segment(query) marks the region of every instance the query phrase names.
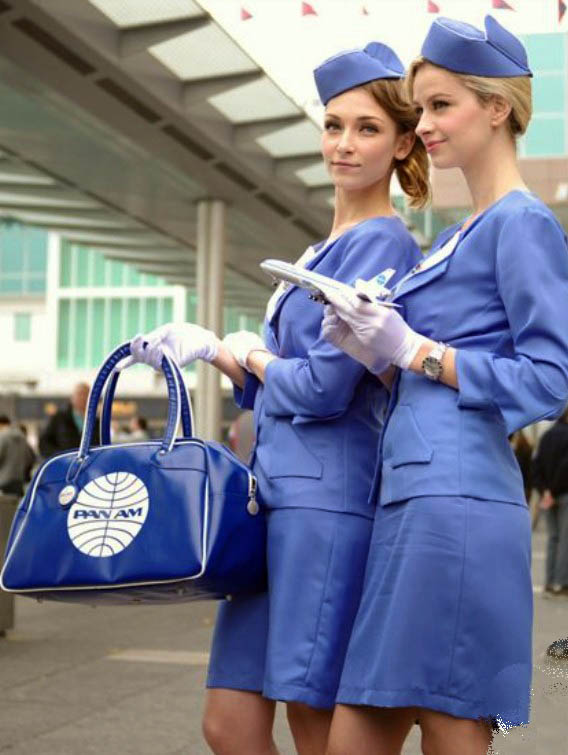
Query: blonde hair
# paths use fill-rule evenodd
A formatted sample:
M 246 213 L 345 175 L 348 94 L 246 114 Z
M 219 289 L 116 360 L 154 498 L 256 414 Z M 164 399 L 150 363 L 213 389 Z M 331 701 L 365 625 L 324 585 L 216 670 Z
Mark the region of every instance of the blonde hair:
M 409 199 L 409 206 L 416 209 L 422 208 L 430 201 L 431 189 L 429 181 L 429 164 L 427 155 L 424 145 L 417 137 L 410 152 L 406 158 L 400 160 L 396 159 L 394 167 L 400 186 Z M 388 80 L 382 79 L 369 82 L 361 87 L 371 94 L 379 105 L 394 121 L 399 134 L 410 132 L 414 134 L 418 121 L 416 112 L 406 97 L 403 82 L 399 80 Z
M 468 89 L 475 94 L 482 104 L 486 104 L 494 97 L 500 97 L 512 107 L 508 118 L 507 125 L 510 136 L 515 140 L 526 132 L 532 115 L 532 86 L 530 77 L 526 76 L 505 78 L 497 77 L 484 77 L 454 72 L 433 63 L 423 57 L 418 57 L 410 66 L 406 79 L 407 97 L 412 100 L 414 83 L 417 72 L 425 64 L 446 71 L 454 76 Z

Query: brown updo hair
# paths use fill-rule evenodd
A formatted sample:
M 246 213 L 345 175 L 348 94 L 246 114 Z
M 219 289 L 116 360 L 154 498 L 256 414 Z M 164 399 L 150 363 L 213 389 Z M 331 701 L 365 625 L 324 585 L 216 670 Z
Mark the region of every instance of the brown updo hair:
M 494 97 L 500 97 L 512 107 L 507 122 L 508 131 L 513 141 L 526 132 L 532 115 L 532 85 L 530 76 L 523 76 L 506 78 L 496 77 L 485 77 L 454 72 L 433 63 L 423 57 L 418 57 L 410 66 L 406 81 L 408 98 L 412 101 L 414 83 L 417 72 L 423 65 L 427 64 L 451 74 L 457 78 L 465 87 L 475 94 L 481 104 L 485 105 Z
M 394 169 L 401 187 L 408 198 L 410 207 L 414 209 L 424 208 L 430 200 L 431 190 L 429 179 L 429 163 L 425 147 L 421 140 L 416 138 L 413 146 L 407 157 L 401 160 L 395 160 Z M 390 116 L 395 123 L 399 134 L 410 132 L 413 134 L 418 122 L 418 117 L 415 110 L 405 95 L 405 88 L 402 80 L 380 79 L 365 84 L 361 87 L 371 94 L 380 107 Z

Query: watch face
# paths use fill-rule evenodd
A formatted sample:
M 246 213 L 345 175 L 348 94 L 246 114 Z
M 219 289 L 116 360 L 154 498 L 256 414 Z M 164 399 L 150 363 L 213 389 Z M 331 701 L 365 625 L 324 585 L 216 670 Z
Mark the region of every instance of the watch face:
M 439 378 L 442 373 L 442 362 L 434 357 L 428 356 L 423 361 L 423 369 L 427 376 L 435 379 Z

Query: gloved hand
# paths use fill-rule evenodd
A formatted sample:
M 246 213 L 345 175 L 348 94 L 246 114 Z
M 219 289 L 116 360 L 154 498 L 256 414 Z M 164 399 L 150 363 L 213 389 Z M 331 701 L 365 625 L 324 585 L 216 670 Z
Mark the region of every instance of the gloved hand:
M 198 359 L 210 362 L 217 356 L 219 341 L 215 333 L 200 326 L 190 323 L 171 323 L 159 327 L 145 335 L 139 334 L 130 342 L 131 356 L 117 367 L 121 370 L 135 363 L 145 363 L 150 365 L 160 371 L 163 355 L 171 357 L 181 368 Z
M 357 361 L 361 362 L 368 369 L 372 371 L 374 375 L 379 375 L 386 371 L 391 364 L 390 360 L 381 361 L 374 358 L 369 359 L 370 354 L 368 350 L 357 338 L 347 323 L 338 316 L 332 306 L 326 306 L 324 309 L 324 318 L 322 322 L 321 331 L 323 337 L 335 346 Z
M 251 351 L 256 350 L 268 351 L 261 337 L 254 333 L 244 330 L 228 334 L 224 337 L 222 342 L 233 355 L 238 364 L 245 369 L 247 369 L 247 359 Z
M 330 289 L 324 292 L 333 311 L 350 329 L 354 338 L 359 342 L 358 354 L 355 358 L 362 362 L 372 373 L 378 374 L 385 369 L 386 361 L 407 370 L 421 345 L 427 340 L 410 328 L 394 308 L 364 301 L 354 293 L 348 295 Z M 338 338 L 351 347 L 350 337 L 342 330 L 342 339 L 328 306 L 322 325 L 322 334 L 326 337 L 326 331 L 332 338 Z

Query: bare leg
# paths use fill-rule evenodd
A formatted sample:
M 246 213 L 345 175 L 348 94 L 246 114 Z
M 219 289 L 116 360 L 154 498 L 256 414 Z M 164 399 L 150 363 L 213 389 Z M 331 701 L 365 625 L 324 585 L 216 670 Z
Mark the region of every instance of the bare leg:
M 215 688 L 207 691 L 205 710 L 202 725 L 205 739 L 212 751 L 216 755 L 278 755 L 278 751 L 272 737 L 272 732 L 275 710 L 275 702 L 262 697 L 260 693 L 229 689 Z
M 416 718 L 416 708 L 378 708 L 366 706 L 358 706 L 336 705 L 330 732 L 327 755 L 400 755 L 403 744 Z
M 425 709 L 418 709 L 417 716 L 422 730 L 422 748 L 424 755 L 487 755 L 493 739 L 491 727 L 487 722 L 453 717 L 447 714 Z
M 289 724 L 294 740 L 298 755 L 325 755 L 333 711 L 319 709 L 300 703 L 287 703 L 287 715 Z

